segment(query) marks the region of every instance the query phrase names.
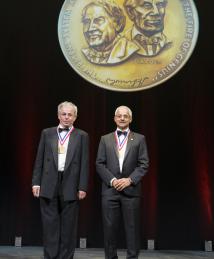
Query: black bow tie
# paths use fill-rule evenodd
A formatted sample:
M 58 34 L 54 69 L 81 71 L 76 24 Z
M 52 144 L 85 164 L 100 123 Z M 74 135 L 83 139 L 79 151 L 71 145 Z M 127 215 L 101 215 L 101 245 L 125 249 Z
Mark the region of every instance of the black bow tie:
M 67 128 L 58 128 L 59 133 L 61 133 L 63 131 L 69 131 L 69 130 L 68 126 Z
M 124 135 L 126 138 L 127 134 L 127 131 L 125 131 L 117 130 L 117 133 L 118 137 L 122 135 Z

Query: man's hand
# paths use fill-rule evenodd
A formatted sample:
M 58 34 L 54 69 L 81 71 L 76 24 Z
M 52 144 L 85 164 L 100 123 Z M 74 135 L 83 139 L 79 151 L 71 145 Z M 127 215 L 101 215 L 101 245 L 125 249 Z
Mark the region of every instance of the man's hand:
M 40 194 L 40 186 L 33 186 L 32 188 L 32 192 L 34 197 L 38 198 Z
M 86 192 L 84 191 L 80 191 L 82 190 L 78 191 L 78 195 L 77 193 L 78 197 L 79 198 L 77 199 L 82 200 L 86 197 Z
M 125 188 L 131 185 L 132 182 L 130 178 L 120 178 L 122 179 L 117 179 L 113 180 L 112 185 L 117 191 L 121 191 Z

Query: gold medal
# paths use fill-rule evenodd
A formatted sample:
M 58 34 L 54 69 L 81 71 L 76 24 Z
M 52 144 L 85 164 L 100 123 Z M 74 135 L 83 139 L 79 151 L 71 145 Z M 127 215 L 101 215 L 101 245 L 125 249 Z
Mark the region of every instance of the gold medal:
M 59 145 L 58 148 L 58 154 L 64 154 L 65 152 L 65 147 L 61 145 Z
M 124 152 L 122 150 L 118 150 L 118 155 L 119 159 L 122 158 Z
M 109 90 L 122 91 L 133 91 L 142 90 L 156 86 L 164 82 L 176 74 L 184 65 L 190 57 L 196 44 L 198 33 L 198 14 L 193 0 L 173 0 L 149 1 L 146 5 L 152 5 L 153 11 L 156 14 L 150 15 L 148 10 L 144 7 L 139 6 L 135 7 L 133 1 L 121 0 L 114 1 L 110 0 L 98 4 L 94 3 L 90 0 L 65 0 L 59 16 L 58 29 L 58 35 L 61 48 L 65 57 L 68 62 L 77 73 L 91 83 L 98 86 Z M 105 29 L 103 25 L 93 24 L 96 21 L 105 20 Z

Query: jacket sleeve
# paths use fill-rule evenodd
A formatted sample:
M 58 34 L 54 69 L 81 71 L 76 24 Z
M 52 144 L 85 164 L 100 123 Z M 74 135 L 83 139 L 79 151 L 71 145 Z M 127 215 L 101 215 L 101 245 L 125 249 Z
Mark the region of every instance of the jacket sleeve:
M 44 155 L 45 147 L 45 134 L 44 129 L 41 134 L 40 140 L 37 153 L 36 160 L 35 160 L 33 172 L 32 177 L 32 186 L 37 185 L 41 186 L 41 180 L 43 168 Z
M 97 156 L 96 161 L 96 170 L 99 175 L 101 178 L 103 182 L 105 182 L 106 185 L 109 186 L 112 179 L 115 177 L 112 172 L 108 169 L 106 165 L 107 163 L 106 150 L 106 146 L 104 138 L 105 137 L 101 137 L 100 143 L 99 144 Z
M 80 170 L 80 174 L 79 185 L 78 189 L 82 191 L 87 191 L 88 186 L 89 170 L 89 138 L 87 133 L 85 133 L 82 135 L 81 146 L 81 153 Z
M 149 165 L 149 161 L 147 149 L 146 141 L 144 136 L 143 135 L 141 141 L 140 139 L 138 154 L 137 165 L 133 172 L 130 175 L 130 177 L 134 185 L 136 185 L 140 182 L 142 178 L 147 172 Z

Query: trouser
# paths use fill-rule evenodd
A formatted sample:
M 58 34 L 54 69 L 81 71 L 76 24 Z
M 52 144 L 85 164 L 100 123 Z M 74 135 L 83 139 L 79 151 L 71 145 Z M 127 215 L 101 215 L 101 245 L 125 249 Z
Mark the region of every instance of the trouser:
M 124 224 L 125 234 L 126 238 L 127 252 L 127 259 L 137 259 L 139 254 L 139 250 L 140 232 L 139 230 L 140 226 L 139 222 L 140 206 L 140 197 L 128 197 L 122 194 L 116 194 L 118 195 L 107 196 L 103 196 L 102 199 L 103 224 L 104 228 L 104 235 L 105 257 L 107 259 L 118 259 L 117 252 L 117 235 L 119 231 L 119 227 L 121 220 Z
M 61 180 L 59 180 L 58 192 L 57 190 L 56 195 L 52 200 L 40 197 L 40 202 L 41 214 L 43 226 L 43 232 L 44 254 L 44 259 L 71 259 L 73 258 L 77 240 L 77 231 L 79 208 L 79 200 L 69 201 L 64 201 L 61 190 L 61 185 L 60 187 Z

